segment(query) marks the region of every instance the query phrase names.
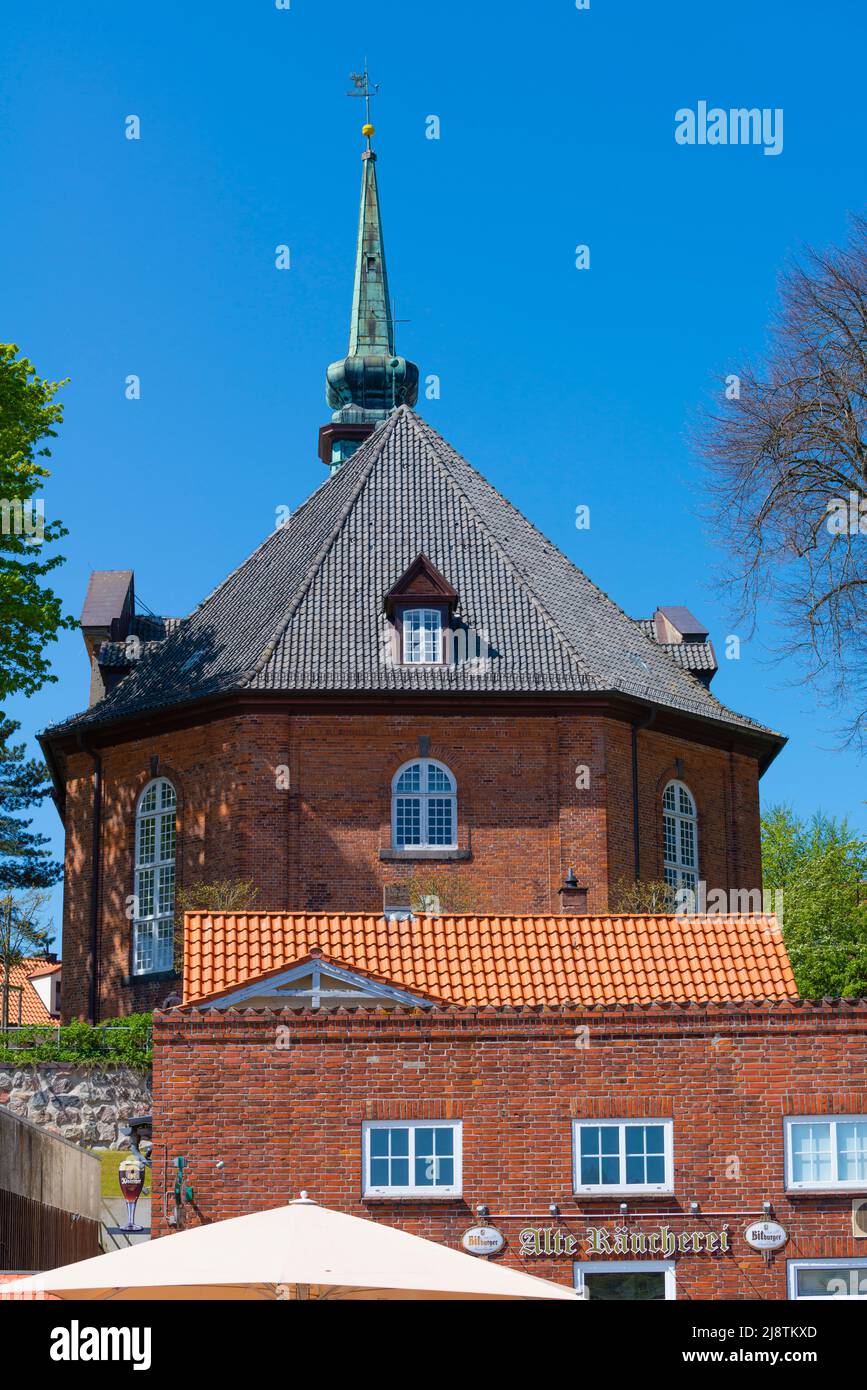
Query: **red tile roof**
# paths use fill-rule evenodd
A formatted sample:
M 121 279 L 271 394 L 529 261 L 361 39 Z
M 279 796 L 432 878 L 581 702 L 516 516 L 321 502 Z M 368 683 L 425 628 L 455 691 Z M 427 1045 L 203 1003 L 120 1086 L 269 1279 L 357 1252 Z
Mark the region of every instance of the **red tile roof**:
M 18 1025 L 19 1021 L 23 1024 L 51 1024 L 55 1022 L 30 980 L 37 975 L 49 973 L 61 968 L 59 964 L 55 965 L 47 964 L 43 956 L 24 960 L 20 965 L 12 967 L 10 974 L 10 986 L 8 1013 L 10 1026 Z M 0 991 L 2 991 L 5 969 L 0 964 Z M 19 1019 L 19 999 L 21 1008 Z M 19 986 L 23 990 L 19 994 Z
M 313 950 L 342 967 L 365 974 L 438 1002 L 464 1006 L 591 1005 L 796 999 L 797 990 L 780 929 L 774 916 L 745 917 L 421 917 L 397 923 L 373 916 L 266 913 L 186 914 L 184 1003 L 215 996 L 304 960 Z

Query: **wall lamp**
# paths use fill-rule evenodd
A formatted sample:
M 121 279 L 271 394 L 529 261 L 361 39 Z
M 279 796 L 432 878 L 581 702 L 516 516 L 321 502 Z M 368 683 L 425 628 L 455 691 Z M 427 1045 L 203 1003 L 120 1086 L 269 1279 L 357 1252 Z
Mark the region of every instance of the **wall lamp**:
M 483 1219 L 487 1219 L 489 1216 L 489 1208 L 487 1204 L 483 1203 L 479 1203 L 476 1207 L 476 1212 L 477 1216 Z

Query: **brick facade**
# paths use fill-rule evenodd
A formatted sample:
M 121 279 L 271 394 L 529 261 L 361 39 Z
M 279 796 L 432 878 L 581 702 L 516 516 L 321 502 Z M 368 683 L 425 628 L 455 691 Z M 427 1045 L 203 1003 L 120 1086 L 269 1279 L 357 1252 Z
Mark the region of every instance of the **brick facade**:
M 453 1246 L 476 1220 L 476 1206 L 482 1202 L 509 1241 L 501 1259 L 566 1284 L 573 1279 L 572 1258 L 520 1258 L 518 1232 L 528 1227 L 572 1233 L 584 1259 L 587 1226 L 616 1227 L 621 1220 L 616 1199 L 572 1196 L 572 1119 L 581 1118 L 672 1117 L 674 1128 L 675 1195 L 629 1198 L 629 1230 L 729 1231 L 727 1253 L 676 1255 L 678 1299 L 785 1299 L 787 1259 L 867 1255 L 867 1240 L 852 1237 L 851 1193 L 787 1195 L 784 1188 L 783 1120 L 786 1115 L 867 1113 L 867 1005 L 736 1006 L 502 1013 L 464 1011 L 193 1015 L 182 1011 L 158 1016 L 155 1024 L 153 1234 L 166 1234 L 175 1173 L 170 1161 L 182 1154 L 195 1201 L 181 1210 L 181 1228 L 281 1205 L 304 1189 L 322 1204 L 393 1224 Z M 463 1196 L 433 1201 L 364 1200 L 361 1185 L 361 1130 L 364 1119 L 460 1118 L 463 1128 Z M 766 1200 L 790 1235 L 787 1246 L 768 1261 L 742 1238 L 745 1227 L 762 1217 Z M 288 1047 L 275 1046 L 279 1026 L 288 1028 Z M 587 1047 L 576 1046 L 576 1031 L 585 1028 Z
M 423 866 L 460 877 L 481 912 L 517 914 L 563 911 L 558 891 L 570 865 L 588 892 L 588 910 L 605 911 L 612 882 L 634 876 L 631 739 L 628 722 L 580 713 L 524 714 L 296 713 L 288 709 L 236 714 L 114 742 L 101 748 L 103 774 L 100 851 L 98 1013 L 101 1018 L 152 1008 L 175 987 L 165 979 L 131 979 L 128 900 L 133 891 L 135 805 L 154 768 L 174 784 L 178 798 L 177 885 L 239 877 L 256 881 L 259 908 L 371 913 L 381 909 L 384 885 L 407 880 L 420 865 L 381 857 L 391 844 L 390 781 L 399 765 L 418 754 L 420 737 L 457 777 L 461 861 Z M 694 794 L 698 809 L 699 873 L 711 888 L 753 890 L 761 885 L 757 760 L 744 753 L 703 744 L 651 728 L 637 733 L 642 878 L 662 878 L 662 790 L 679 772 Z M 94 764 L 88 752 L 67 751 L 63 1012 L 66 1019 L 87 1014 L 91 958 L 91 850 Z

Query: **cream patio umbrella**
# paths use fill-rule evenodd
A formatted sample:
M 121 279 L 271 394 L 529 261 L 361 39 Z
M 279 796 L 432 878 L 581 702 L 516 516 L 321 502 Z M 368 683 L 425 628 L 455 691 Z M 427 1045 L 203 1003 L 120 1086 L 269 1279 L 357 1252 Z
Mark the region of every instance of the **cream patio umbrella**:
M 148 1300 L 419 1299 L 575 1299 L 581 1296 L 568 1288 L 369 1220 L 322 1207 L 304 1195 L 282 1207 L 206 1225 L 1 1285 L 0 1292 L 14 1296 L 43 1291 L 68 1300 Z

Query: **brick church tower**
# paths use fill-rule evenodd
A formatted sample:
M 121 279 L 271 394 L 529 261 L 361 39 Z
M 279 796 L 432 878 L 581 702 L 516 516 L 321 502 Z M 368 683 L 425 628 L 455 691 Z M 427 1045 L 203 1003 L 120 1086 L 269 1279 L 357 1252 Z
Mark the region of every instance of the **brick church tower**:
M 367 125 L 349 351 L 326 372 L 331 419 L 320 430 L 319 454 L 330 471 L 304 504 L 186 618 L 139 615 L 131 571 L 94 572 L 80 619 L 92 673 L 90 707 L 41 735 L 66 833 L 63 1016 L 99 1019 L 154 1007 L 177 988 L 176 888 L 227 879 L 251 879 L 258 886 L 258 910 L 406 915 L 415 883 L 427 881 L 453 911 L 518 915 L 602 913 L 617 880 L 667 880 L 670 884 L 747 891 L 761 884 L 758 781 L 784 740 L 721 704 L 709 690 L 716 664 L 707 632 L 683 606 L 658 608 L 650 619 L 630 619 L 415 412 L 419 368 L 395 354 L 372 130 Z

